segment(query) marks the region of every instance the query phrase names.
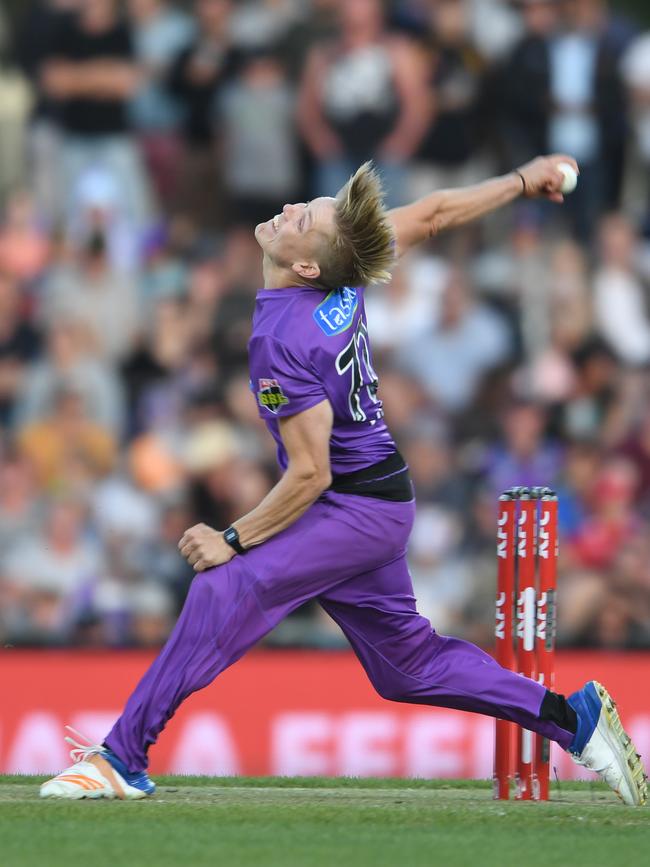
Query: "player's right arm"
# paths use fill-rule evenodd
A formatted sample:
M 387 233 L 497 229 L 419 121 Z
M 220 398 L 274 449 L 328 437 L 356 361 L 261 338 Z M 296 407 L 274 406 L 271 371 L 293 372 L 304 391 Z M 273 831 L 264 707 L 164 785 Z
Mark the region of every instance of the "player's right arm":
M 473 221 L 511 202 L 523 194 L 530 198 L 544 197 L 560 204 L 563 200 L 561 188 L 565 176 L 557 169 L 558 163 L 567 162 L 579 171 L 575 160 L 567 155 L 557 154 L 535 159 L 509 174 L 467 187 L 436 191 L 409 205 L 394 209 L 388 212 L 395 233 L 398 255 L 402 255 L 411 248 L 444 230 L 461 226 Z
M 329 400 L 325 399 L 316 405 L 297 414 L 283 417 L 279 421 L 280 434 L 288 457 L 288 466 L 283 476 L 256 508 L 234 523 L 242 545 L 246 548 L 259 544 L 294 523 L 315 501 L 331 483 L 330 458 L 329 454 L 333 417 L 333 411 Z
M 312 407 L 279 420 L 280 431 L 288 459 L 288 467 L 281 479 L 252 511 L 234 522 L 241 543 L 245 549 L 259 544 L 294 523 L 318 498 L 331 483 L 329 447 L 333 421 L 333 411 L 329 400 L 325 399 Z M 180 551 L 197 572 L 228 562 L 234 555 L 234 551 L 225 541 L 221 531 L 200 523 L 187 530 L 178 544 Z

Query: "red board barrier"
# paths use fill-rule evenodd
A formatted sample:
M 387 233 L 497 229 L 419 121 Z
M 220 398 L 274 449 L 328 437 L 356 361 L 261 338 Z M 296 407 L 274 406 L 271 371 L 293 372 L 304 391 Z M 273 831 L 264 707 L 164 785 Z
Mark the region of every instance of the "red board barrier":
M 492 773 L 494 725 L 491 719 L 450 710 L 386 702 L 374 693 L 353 654 L 344 652 L 258 651 L 248 655 L 209 687 L 187 700 L 151 752 L 151 772 L 264 775 L 269 774 L 450 777 L 490 777 Z M 62 728 L 68 723 L 93 739 L 102 740 L 129 693 L 153 657 L 145 652 L 4 651 L 0 652 L 0 773 L 56 771 L 68 763 Z M 557 689 L 568 693 L 592 676 L 606 684 L 617 700 L 626 725 L 641 752 L 650 757 L 650 653 L 571 653 L 557 655 Z M 580 776 L 580 770 L 558 748 L 550 760 L 561 778 Z

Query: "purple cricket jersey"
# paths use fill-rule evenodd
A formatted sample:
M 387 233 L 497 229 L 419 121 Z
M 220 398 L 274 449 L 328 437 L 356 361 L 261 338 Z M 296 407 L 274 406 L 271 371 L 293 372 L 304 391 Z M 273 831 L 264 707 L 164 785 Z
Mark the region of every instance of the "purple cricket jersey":
M 333 409 L 334 418 L 330 446 L 330 462 L 333 475 L 357 471 L 384 460 L 397 449 L 384 421 L 382 403 L 377 394 L 378 380 L 373 368 L 363 297 L 363 289 L 346 287 L 328 292 L 308 287 L 277 288 L 258 291 L 249 350 L 251 388 L 256 398 L 260 415 L 277 443 L 279 465 L 286 470 L 288 460 L 279 431 L 278 418 L 295 414 L 328 399 Z

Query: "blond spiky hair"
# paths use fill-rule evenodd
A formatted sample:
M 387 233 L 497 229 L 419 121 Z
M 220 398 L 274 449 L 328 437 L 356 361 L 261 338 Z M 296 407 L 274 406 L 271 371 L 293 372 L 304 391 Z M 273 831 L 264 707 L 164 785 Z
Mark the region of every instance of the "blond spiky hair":
M 369 161 L 360 166 L 336 195 L 335 214 L 335 235 L 328 253 L 327 263 L 322 267 L 320 281 L 329 287 L 356 286 L 389 281 L 395 258 L 394 234 L 383 205 L 383 192 L 380 177 Z

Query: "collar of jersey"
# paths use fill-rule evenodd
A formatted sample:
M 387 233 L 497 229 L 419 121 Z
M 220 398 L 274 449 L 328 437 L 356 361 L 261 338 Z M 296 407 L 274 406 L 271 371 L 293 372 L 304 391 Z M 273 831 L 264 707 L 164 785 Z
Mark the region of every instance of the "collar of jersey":
M 327 291 L 319 289 L 315 287 L 303 286 L 294 286 L 290 287 L 286 287 L 259 289 L 256 298 L 277 298 L 307 292 L 312 293 L 320 293 L 323 295 L 327 295 Z

